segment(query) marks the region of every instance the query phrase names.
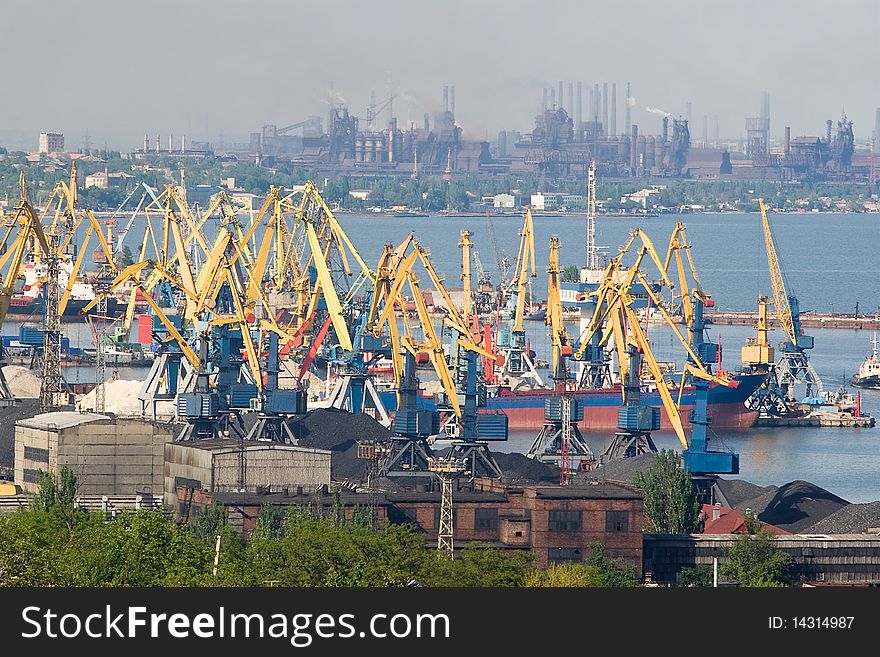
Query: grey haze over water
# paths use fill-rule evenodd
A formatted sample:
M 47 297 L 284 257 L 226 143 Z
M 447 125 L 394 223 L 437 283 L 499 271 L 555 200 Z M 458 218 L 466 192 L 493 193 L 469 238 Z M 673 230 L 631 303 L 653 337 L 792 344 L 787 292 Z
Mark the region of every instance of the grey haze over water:
M 788 124 L 795 134 L 822 134 L 825 118 L 837 118 L 843 108 L 853 121 L 857 139 L 869 139 L 880 96 L 871 76 L 880 66 L 880 50 L 877 46 L 880 5 L 872 0 L 842 0 L 831 5 L 786 0 L 724 3 L 695 0 L 588 3 L 554 0 L 408 2 L 404 0 L 297 2 L 282 0 L 186 0 L 64 2 L 60 0 L 5 0 L 0 28 L 0 75 L 4 90 L 0 111 L 0 144 L 35 149 L 39 131 L 60 130 L 66 134 L 68 147 L 77 147 L 88 128 L 94 146 L 139 147 L 144 133 L 188 134 L 191 139 L 242 141 L 263 123 L 290 124 L 312 115 L 327 116 L 328 82 L 333 80 L 337 102 L 346 102 L 355 114 L 364 117 L 372 89 L 382 99 L 390 90 L 397 95 L 393 107 L 402 125 L 420 121 L 424 112 L 440 109 L 442 84 L 456 85 L 456 116 L 467 138 L 493 137 L 499 129 L 531 130 L 543 88 L 565 81 L 617 82 L 619 122 L 622 126 L 624 84 L 630 80 L 637 103 L 632 116 L 645 133 L 659 131 L 659 118 L 643 110 L 647 105 L 680 115 L 691 101 L 695 125 L 703 115 L 719 115 L 721 137 L 739 137 L 745 116 L 757 116 L 761 90 L 771 93 L 772 132 L 778 136 Z

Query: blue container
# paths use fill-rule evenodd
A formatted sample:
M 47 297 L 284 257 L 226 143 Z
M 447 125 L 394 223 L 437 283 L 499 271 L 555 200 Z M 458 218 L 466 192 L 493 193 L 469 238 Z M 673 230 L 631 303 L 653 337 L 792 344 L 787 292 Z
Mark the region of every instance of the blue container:
M 436 412 L 405 409 L 407 410 L 398 410 L 395 415 L 392 428 L 397 433 L 405 435 L 416 435 L 425 436 L 438 434 L 440 429 L 439 415 Z
M 241 408 L 243 409 L 250 408 L 251 400 L 259 396 L 256 384 L 244 384 L 238 383 L 230 385 L 230 397 L 229 404 L 231 408 Z
M 209 419 L 219 416 L 219 396 L 215 393 L 188 393 L 177 396 L 177 406 L 178 416 L 187 419 Z
M 544 405 L 544 415 L 545 419 L 558 422 L 562 420 L 562 397 L 555 395 L 545 399 Z M 572 398 L 570 401 L 570 408 L 571 420 L 574 422 L 581 422 L 584 418 L 584 406 L 576 399 Z
M 655 407 L 641 406 L 626 406 L 618 408 L 618 428 L 629 431 L 652 431 L 659 430 L 660 426 L 660 409 Z
M 506 414 L 502 413 L 492 413 L 490 414 L 477 414 L 476 431 L 478 441 L 504 441 L 508 440 L 508 418 Z
M 23 345 L 34 346 L 42 346 L 44 341 L 43 332 L 39 327 L 22 325 L 19 330 L 19 340 Z
M 307 410 L 307 397 L 305 392 L 300 390 L 275 390 L 267 393 L 264 410 L 269 413 L 278 414 L 304 414 Z
M 363 335 L 361 340 L 362 344 L 362 350 L 375 352 L 384 350 L 386 348 L 384 339 L 371 335 Z
M 732 452 L 693 452 L 689 449 L 682 452 L 684 468 L 694 474 L 739 474 L 739 455 Z
M 705 364 L 710 364 L 718 362 L 718 345 L 714 343 L 703 343 L 699 345 L 697 352 L 701 360 Z

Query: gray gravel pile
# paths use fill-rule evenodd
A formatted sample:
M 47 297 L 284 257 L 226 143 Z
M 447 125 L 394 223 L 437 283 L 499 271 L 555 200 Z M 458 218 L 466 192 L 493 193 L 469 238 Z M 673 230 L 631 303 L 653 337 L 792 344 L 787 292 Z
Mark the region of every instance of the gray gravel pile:
M 843 507 L 799 533 L 822 534 L 866 533 L 869 528 L 880 528 L 880 501 L 870 502 L 871 503 L 851 504 Z
M 594 470 L 591 475 L 600 480 L 606 480 L 633 483 L 638 473 L 645 474 L 651 467 L 657 458 L 657 454 L 646 453 L 634 457 L 617 459 L 609 462 Z
M 35 417 L 39 409 L 39 399 L 20 399 L 16 405 L 7 407 L 0 407 L 0 466 L 14 468 L 14 452 L 15 424 L 17 420 Z
M 758 519 L 793 533 L 799 533 L 842 508 L 851 503 L 812 483 L 801 480 L 797 480 L 780 487 L 773 498 L 763 511 L 758 514 Z

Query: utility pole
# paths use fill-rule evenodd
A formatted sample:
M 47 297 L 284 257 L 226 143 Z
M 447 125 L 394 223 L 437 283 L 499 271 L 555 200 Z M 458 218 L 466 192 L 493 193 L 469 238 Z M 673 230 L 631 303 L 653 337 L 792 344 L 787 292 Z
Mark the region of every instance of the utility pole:
M 453 500 L 453 482 L 467 468 L 464 459 L 448 458 L 431 458 L 428 463 L 428 469 L 436 474 L 441 483 L 441 495 L 440 518 L 438 533 L 438 541 L 437 550 L 446 552 L 448 557 L 453 558 L 454 548 Z
M 58 314 L 60 258 L 57 252 L 59 242 L 57 234 L 49 237 L 50 252 L 45 255 L 47 274 L 44 297 L 44 316 L 43 373 L 40 394 L 40 413 L 57 411 L 63 404 L 64 385 L 61 366 L 61 333 L 60 318 Z

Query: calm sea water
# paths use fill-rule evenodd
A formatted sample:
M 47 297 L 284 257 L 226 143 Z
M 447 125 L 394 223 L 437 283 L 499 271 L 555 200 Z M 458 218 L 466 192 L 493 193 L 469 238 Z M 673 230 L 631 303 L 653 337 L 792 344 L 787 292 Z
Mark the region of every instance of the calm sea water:
M 880 216 L 867 214 L 786 214 L 770 216 L 789 291 L 798 295 L 802 309 L 824 312 L 853 312 L 857 302 L 862 313 L 875 313 L 880 305 Z M 780 485 L 796 479 L 807 479 L 855 503 L 880 499 L 880 484 L 875 473 L 880 469 L 880 428 L 860 429 L 779 428 L 720 433 L 717 438 L 740 453 L 741 477 L 761 485 Z M 748 310 L 756 308 L 756 295 L 771 293 L 759 216 L 755 214 L 697 214 L 636 218 L 598 217 L 596 241 L 614 255 L 635 226 L 646 230 L 662 253 L 677 221 L 685 222 L 703 287 L 712 294 L 719 309 Z M 470 230 L 483 263 L 495 282 L 499 279 L 484 217 L 399 218 L 340 214 L 339 219 L 367 262 L 374 265 L 385 242 L 398 243 L 412 231 L 431 254 L 435 265 L 452 287 L 459 286 L 459 231 Z M 827 387 L 834 389 L 844 384 L 869 352 L 871 334 L 863 331 L 808 329 L 817 341 L 811 359 Z M 585 217 L 538 217 L 534 218 L 538 276 L 534 281 L 534 295 L 542 300 L 546 295 L 546 269 L 550 235 L 560 236 L 562 264 L 580 264 L 584 261 Z M 716 326 L 710 333 L 713 340 L 720 339 L 724 348 L 724 367 L 733 370 L 739 366 L 739 348 L 751 329 L 737 326 Z M 522 219 L 515 216 L 492 218 L 498 248 L 515 259 Z M 649 334 L 656 354 L 660 360 L 681 360 L 681 353 L 668 330 L 651 327 Z M 545 358 L 550 346 L 542 321 L 532 321 L 527 328 L 533 348 Z M 85 322 L 64 324 L 73 346 L 89 346 L 92 340 Z M 880 391 L 861 391 L 864 410 L 880 417 Z M 502 449 L 524 451 L 531 445 L 532 434 L 513 434 Z M 92 368 L 70 368 L 68 380 L 94 380 Z M 674 434 L 656 433 L 657 447 L 679 448 Z M 136 222 L 125 243 L 136 251 L 140 222 Z M 119 372 L 123 377 L 140 378 L 144 371 Z M 604 437 L 586 437 L 599 449 Z M 17 325 L 8 322 L 3 333 L 17 332 Z M 777 333 L 772 336 L 777 343 L 782 337 Z

